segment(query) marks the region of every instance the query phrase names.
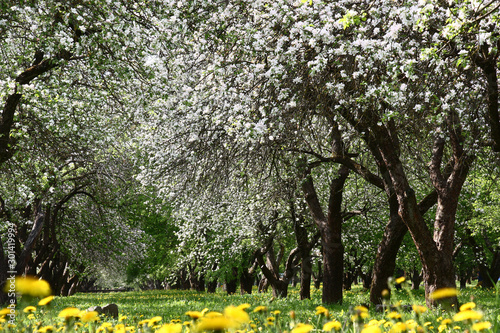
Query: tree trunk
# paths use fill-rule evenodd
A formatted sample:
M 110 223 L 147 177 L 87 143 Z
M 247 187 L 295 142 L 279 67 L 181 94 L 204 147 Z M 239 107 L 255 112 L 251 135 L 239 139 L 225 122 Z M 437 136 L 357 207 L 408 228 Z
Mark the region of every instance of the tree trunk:
M 312 262 L 311 251 L 318 241 L 320 237 L 320 233 L 319 232 L 314 235 L 310 242 L 308 239 L 308 234 L 306 228 L 304 227 L 305 221 L 304 215 L 300 213 L 296 214 L 295 206 L 292 201 L 290 207 L 291 215 L 294 228 L 294 232 L 296 240 L 298 252 L 301 260 L 300 281 L 300 299 L 311 299 L 311 294 L 310 296 L 312 269 Z
M 232 276 L 227 278 L 226 279 L 226 291 L 228 295 L 231 295 L 236 293 L 237 287 L 237 281 L 238 283 L 237 274 L 237 269 L 233 267 L 232 270 Z
M 248 271 L 249 270 L 244 268 L 240 277 L 240 292 L 242 295 L 247 294 L 252 294 L 253 283 L 255 278 L 253 274 L 252 274 Z
M 321 264 L 318 264 L 318 271 L 317 275 L 314 274 L 314 270 L 312 273 L 313 280 L 315 289 L 319 290 L 323 279 L 322 266 Z
M 412 271 L 411 276 L 412 290 L 418 290 L 422 281 L 423 277 L 421 273 L 421 270 L 417 270 L 417 269 L 415 266 Z
M 207 282 L 207 292 L 210 293 L 215 293 L 217 289 L 217 280 L 215 280 L 213 281 Z
M 468 242 L 472 249 L 474 254 L 475 260 L 482 278 L 481 287 L 486 289 L 495 288 L 496 283 L 500 276 L 500 251 L 496 250 L 492 247 L 490 250 L 493 252 L 493 256 L 492 261 L 489 268 L 484 261 L 484 258 L 486 258 L 486 254 L 484 248 L 478 244 L 472 235 L 472 232 L 466 227 L 467 238 Z
M 370 289 L 370 302 L 374 304 L 382 304 L 382 292 L 385 290 L 390 291 L 388 284 L 389 277 L 393 276 L 395 268 L 397 255 L 402 242 L 408 229 L 397 213 L 397 205 L 396 208 L 391 210 L 391 218 L 385 229 L 382 240 L 379 244 L 373 270 L 373 274 L 372 283 Z
M 330 185 L 330 194 L 327 217 L 323 212 L 313 182 L 310 168 L 306 169 L 302 188 L 308 205 L 314 220 L 320 231 L 321 235 L 323 263 L 323 285 L 322 302 L 326 304 L 335 303 L 342 303 L 343 275 L 343 262 L 344 248 L 341 241 L 341 228 L 343 220 L 341 210 L 343 187 L 349 173 L 348 169 L 342 165 L 339 169 L 338 174 L 338 178 L 333 179 Z

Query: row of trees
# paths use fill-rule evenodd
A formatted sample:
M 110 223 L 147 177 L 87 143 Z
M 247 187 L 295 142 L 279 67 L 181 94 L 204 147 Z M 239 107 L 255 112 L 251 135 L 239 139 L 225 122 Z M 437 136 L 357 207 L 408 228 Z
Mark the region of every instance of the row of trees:
M 172 272 L 190 277 L 193 288 L 237 273 L 248 282 L 258 266 L 277 296 L 286 296 L 287 281 L 300 268 L 304 298 L 314 270 L 312 252 L 320 248 L 324 303 L 341 302 L 344 282 L 361 271 L 367 284 L 371 279 L 371 301 L 378 304 L 388 278 L 394 274 L 397 256 L 419 256 L 428 305 L 431 291 L 455 285 L 455 267 L 471 248 L 483 274 L 495 280 L 500 276 L 496 220 L 498 160 L 496 154 L 500 149 L 500 125 L 498 110 L 499 5 L 494 1 L 349 1 L 196 1 L 183 3 L 76 0 L 68 2 L 46 1 L 2 2 L 0 15 L 2 117 L 0 127 L 0 160 L 2 171 L 2 218 L 17 225 L 16 249 L 19 273 L 34 273 L 50 279 L 58 292 L 68 293 L 85 271 L 92 277 L 129 260 L 129 276 L 164 277 Z M 6 279 L 7 265 L 5 250 L 0 248 L 0 283 Z M 408 233 L 416 252 L 400 250 Z

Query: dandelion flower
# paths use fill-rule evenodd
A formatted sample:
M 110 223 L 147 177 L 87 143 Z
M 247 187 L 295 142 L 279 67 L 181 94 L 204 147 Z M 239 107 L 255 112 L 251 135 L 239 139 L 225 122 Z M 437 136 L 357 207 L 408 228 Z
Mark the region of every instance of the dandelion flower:
M 320 316 L 324 315 L 327 319 L 329 316 L 329 310 L 322 306 L 317 306 L 316 308 L 316 312 L 315 314 Z
M 447 319 L 443 319 L 441 322 L 441 325 L 447 325 L 453 322 L 452 321 L 452 320 L 448 318 L 445 318 Z
M 354 307 L 355 312 L 356 311 L 363 312 L 368 312 L 368 309 L 364 306 L 358 306 Z
M 421 314 L 427 311 L 427 308 L 425 306 L 419 305 L 413 305 L 412 307 L 415 313 L 420 314 Z
M 64 309 L 59 313 L 58 317 L 61 317 L 66 319 L 66 320 L 73 317 L 78 317 L 81 312 L 78 308 L 73 307 L 69 307 Z
M 199 311 L 189 311 L 185 313 L 185 314 L 193 319 L 198 319 L 202 317 L 203 317 L 204 313 Z
M 404 282 L 406 281 L 404 280 L 406 280 L 404 276 L 397 278 L 395 281 L 396 284 L 400 284 Z
M 323 329 L 325 331 L 331 331 L 334 329 L 335 331 L 339 331 L 342 327 L 342 325 L 339 321 L 335 320 L 328 322 L 324 324 Z
M 233 306 L 229 306 L 224 309 L 224 315 L 233 320 L 240 323 L 247 323 L 251 320 L 247 312 L 242 309 L 238 307 Z
M 43 297 L 47 296 L 51 294 L 51 289 L 49 284 L 47 281 L 39 279 L 35 277 L 29 276 L 24 277 L 17 277 L 15 280 L 15 291 L 23 295 L 27 295 L 35 297 Z
M 38 332 L 44 333 L 48 332 L 52 332 L 56 329 L 53 326 L 49 325 L 50 326 L 45 326 L 38 329 Z
M 243 303 L 245 304 L 241 304 L 236 307 L 241 310 L 245 310 L 251 307 L 251 305 L 247 303 Z
M 392 319 L 401 319 L 401 314 L 398 312 L 394 311 L 387 313 L 387 318 Z
M 380 327 L 372 325 L 373 326 L 368 326 L 362 329 L 361 333 L 380 333 L 383 331 L 380 328 Z
M 211 318 L 215 317 L 219 317 L 223 316 L 223 314 L 219 312 L 215 311 L 210 311 L 212 312 L 207 312 L 205 315 L 205 317 Z
M 368 310 L 366 307 L 362 306 L 358 306 L 354 307 L 354 313 L 351 317 L 352 322 L 357 321 L 361 321 L 364 319 L 369 317 Z
M 50 303 L 54 298 L 54 296 L 49 296 L 47 297 L 46 297 L 40 300 L 38 303 L 39 306 L 44 306 Z
M 99 317 L 99 316 L 98 312 L 94 311 L 84 311 L 80 313 L 80 317 L 81 321 L 85 323 L 90 322 L 96 321 Z
M 292 329 L 291 333 L 309 333 L 315 327 L 311 326 L 313 325 L 300 323 L 293 329 Z
M 1 317 L 12 312 L 11 311 L 9 308 L 5 308 L 1 310 L 0 311 L 0 317 Z
M 156 316 L 152 318 L 151 318 L 148 323 L 149 328 L 150 327 L 155 325 L 162 320 L 162 317 L 160 316 Z
M 222 316 L 217 316 L 213 317 L 205 317 L 201 318 L 197 326 L 196 327 L 196 331 L 221 331 L 225 330 L 239 327 L 238 323 L 226 317 Z
M 483 315 L 480 313 L 476 311 L 472 310 L 465 310 L 467 311 L 462 311 L 458 313 L 453 316 L 453 320 L 456 322 L 457 321 L 474 320 L 478 320 L 482 319 Z
M 255 312 L 267 312 L 268 310 L 269 309 L 265 306 L 258 306 L 252 311 Z
M 170 324 L 165 324 L 161 326 L 157 333 L 180 333 L 182 330 L 182 325 L 180 324 L 168 323 Z
M 115 326 L 112 331 L 116 333 L 126 333 L 124 324 L 119 324 L 115 325 Z
M 36 311 L 36 307 L 32 306 L 28 306 L 24 308 L 23 311 L 25 313 L 30 313 Z
M 470 310 L 476 307 L 476 304 L 473 302 L 470 302 L 466 303 L 460 306 L 460 311 Z
M 402 322 L 397 322 L 399 323 L 395 323 L 391 328 L 389 332 L 391 333 L 395 333 L 404 332 L 407 330 L 407 326 L 406 324 Z
M 484 322 L 482 322 L 476 323 L 472 325 L 472 329 L 476 331 L 480 331 L 491 328 L 492 324 L 490 322 L 486 321 Z
M 430 294 L 430 298 L 434 300 L 439 299 L 457 296 L 458 294 L 458 292 L 456 288 L 442 288 L 435 291 Z

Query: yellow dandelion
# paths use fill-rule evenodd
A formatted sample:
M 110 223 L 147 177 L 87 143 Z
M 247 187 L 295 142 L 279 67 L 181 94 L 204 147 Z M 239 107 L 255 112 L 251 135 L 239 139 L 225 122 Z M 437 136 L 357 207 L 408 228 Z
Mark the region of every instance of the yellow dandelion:
M 77 308 L 73 307 L 69 307 L 64 309 L 59 313 L 58 317 L 61 317 L 67 319 L 74 317 L 78 317 L 81 311 Z
M 189 311 L 185 313 L 185 314 L 193 319 L 198 319 L 202 317 L 203 317 L 204 313 L 199 311 Z
M 452 320 L 448 318 L 445 318 L 447 319 L 443 319 L 441 322 L 441 325 L 447 325 L 453 322 L 452 321 Z
M 329 310 L 322 306 L 317 306 L 316 309 L 316 313 L 314 314 L 319 315 L 323 315 L 327 317 L 329 317 Z
M 215 316 L 213 317 L 204 317 L 200 318 L 198 325 L 196 327 L 196 331 L 220 331 L 230 329 L 234 329 L 239 327 L 238 323 L 226 317 L 222 316 Z
M 5 309 L 0 310 L 0 317 L 5 316 L 3 315 L 9 314 L 11 313 L 11 309 L 7 308 L 3 308 Z
M 94 311 L 84 311 L 80 313 L 80 317 L 81 321 L 85 323 L 89 322 L 93 322 L 99 319 L 99 315 L 98 312 Z
M 29 276 L 24 277 L 17 277 L 15 280 L 15 291 L 23 295 L 27 295 L 35 297 L 43 297 L 47 296 L 51 294 L 51 289 L 49 284 L 47 281 L 39 279 L 35 277 Z
M 466 303 L 460 306 L 460 311 L 470 310 L 476 307 L 476 304 L 473 302 L 470 302 Z
M 434 300 L 439 299 L 457 296 L 458 294 L 458 292 L 456 288 L 442 288 L 435 291 L 430 294 L 430 298 Z
M 273 311 L 270 313 L 274 315 L 277 316 L 282 312 L 279 310 L 274 310 L 276 311 Z
M 453 320 L 456 322 L 457 321 L 474 320 L 478 320 L 482 319 L 483 315 L 480 313 L 476 311 L 472 310 L 465 310 L 467 311 L 462 311 L 458 313 L 453 316 Z
M 54 296 L 49 296 L 47 297 L 46 297 L 40 300 L 38 303 L 39 306 L 44 306 L 50 303 L 54 298 Z
M 389 313 L 388 312 L 387 317 L 390 319 L 399 319 L 401 318 L 401 314 L 397 312 L 393 311 Z
M 267 312 L 268 310 L 269 309 L 265 306 L 257 306 L 253 311 L 254 313 L 261 312 Z
M 45 326 L 38 329 L 38 332 L 44 333 L 49 332 L 53 332 L 55 330 L 54 326 L 48 325 L 50 326 Z
M 333 330 L 337 331 L 341 330 L 342 326 L 342 325 L 339 321 L 335 320 L 328 322 L 324 324 L 323 329 L 324 331 L 328 331 L 328 332 Z
M 224 309 L 224 315 L 227 317 L 240 323 L 246 323 L 250 322 L 250 318 L 247 312 L 242 309 L 238 307 L 233 306 L 229 306 Z
M 182 330 L 182 325 L 180 324 L 168 323 L 170 324 L 165 324 L 161 326 L 157 333 L 180 333 Z
M 392 333 L 406 332 L 407 328 L 406 324 L 402 322 L 396 322 L 391 328 L 389 332 Z
M 35 315 L 32 313 L 31 313 L 26 317 L 30 320 L 34 320 L 35 319 Z
M 205 314 L 205 317 L 211 318 L 215 317 L 219 317 L 223 316 L 223 314 L 219 312 L 215 311 L 210 311 Z
M 149 323 L 149 319 L 144 319 L 138 322 L 138 326 L 148 325 L 147 324 Z
M 159 323 L 162 319 L 162 317 L 160 316 L 156 316 L 152 318 L 151 318 L 148 323 L 149 328 L 150 327 L 155 325 Z
M 25 313 L 31 313 L 35 311 L 36 311 L 36 307 L 32 306 L 28 306 L 24 308 L 23 311 Z
M 308 324 L 299 323 L 296 327 L 291 330 L 291 333 L 306 333 L 310 332 L 314 328 L 312 325 Z
M 482 322 L 476 323 L 472 325 L 472 329 L 476 331 L 482 331 L 488 329 L 490 329 L 492 325 L 489 321 L 484 321 L 486 322 Z
M 419 325 L 418 324 L 414 319 L 410 319 L 405 322 L 405 323 L 407 327 L 407 329 L 411 329 L 410 330 L 415 328 Z
M 404 280 L 406 280 L 404 276 L 400 277 L 395 280 L 396 284 L 400 284 L 404 282 L 406 281 Z
M 241 310 L 245 310 L 251 307 L 251 305 L 247 303 L 243 303 L 245 304 L 241 304 L 236 307 Z
M 121 316 L 120 316 L 118 321 L 120 322 L 126 320 L 127 318 L 127 316 L 123 315 Z
M 368 326 L 362 329 L 361 333 L 381 333 L 382 331 L 379 326 L 371 325 L 373 326 Z
M 415 313 L 420 314 L 421 314 L 427 311 L 427 308 L 425 306 L 419 305 L 413 305 L 412 307 Z
M 116 333 L 126 333 L 124 324 L 117 324 L 113 329 L 112 331 Z
M 354 307 L 355 312 L 356 311 L 363 312 L 368 312 L 368 308 L 367 308 L 364 306 L 358 306 Z

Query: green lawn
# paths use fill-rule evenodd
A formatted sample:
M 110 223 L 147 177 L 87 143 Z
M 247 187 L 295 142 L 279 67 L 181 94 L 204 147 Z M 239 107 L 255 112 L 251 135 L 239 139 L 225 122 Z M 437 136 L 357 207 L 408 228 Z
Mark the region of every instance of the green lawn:
M 256 292 L 250 295 L 228 295 L 221 290 L 214 294 L 203 293 L 192 291 L 161 290 L 155 291 L 137 291 L 113 293 L 80 293 L 70 297 L 57 297 L 50 303 L 50 308 L 41 310 L 39 306 L 30 320 L 21 310 L 28 305 L 25 299 L 19 306 L 18 323 L 30 328 L 51 325 L 57 328 L 56 322 L 64 322 L 63 318 L 56 318 L 60 311 L 68 307 L 76 307 L 83 310 L 95 305 L 103 306 L 109 303 L 118 304 L 120 317 L 125 316 L 121 321 L 103 318 L 113 325 L 135 326 L 137 331 L 137 322 L 159 316 L 163 319 L 160 323 L 178 322 L 183 323 L 191 320 L 185 313 L 189 311 L 201 311 L 206 308 L 210 311 L 224 312 L 225 308 L 231 305 L 249 304 L 248 312 L 254 325 L 252 331 L 272 332 L 289 331 L 298 323 L 310 324 L 316 331 L 321 332 L 324 324 L 335 319 L 342 324 L 345 331 L 361 331 L 365 324 L 372 320 L 378 320 L 378 326 L 384 331 L 397 331 L 393 325 L 397 322 L 407 323 L 408 332 L 411 332 L 411 320 L 416 320 L 424 331 L 439 332 L 440 325 L 443 332 L 463 332 L 469 325 L 463 322 L 448 324 L 444 329 L 441 324 L 444 319 L 453 317 L 454 313 L 447 312 L 437 309 L 427 311 L 417 317 L 413 311 L 399 310 L 400 318 L 388 318 L 388 312 L 382 313 L 370 308 L 367 318 L 357 318 L 363 322 L 356 326 L 352 324 L 352 316 L 360 313 L 356 306 L 368 303 L 369 296 L 368 291 L 357 285 L 351 291 L 345 291 L 343 304 L 328 306 L 329 318 L 317 313 L 317 307 L 321 305 L 321 292 L 313 288 L 311 300 L 299 300 L 298 289 L 290 287 L 288 299 L 273 299 L 270 293 L 260 294 Z M 500 330 L 498 324 L 500 317 L 498 296 L 495 291 L 471 287 L 459 292 L 459 300 L 461 304 L 473 301 L 478 305 L 475 309 L 484 314 L 482 321 L 487 320 L 493 325 L 489 331 Z M 399 302 L 403 305 L 424 304 L 423 290 L 415 291 L 393 291 L 392 304 Z M 264 313 L 253 313 L 258 306 L 266 306 L 268 311 Z M 295 320 L 289 315 L 293 311 L 295 315 Z M 385 326 L 383 321 L 392 322 Z M 275 314 L 276 309 L 281 313 Z M 183 332 L 187 333 L 185 327 Z

